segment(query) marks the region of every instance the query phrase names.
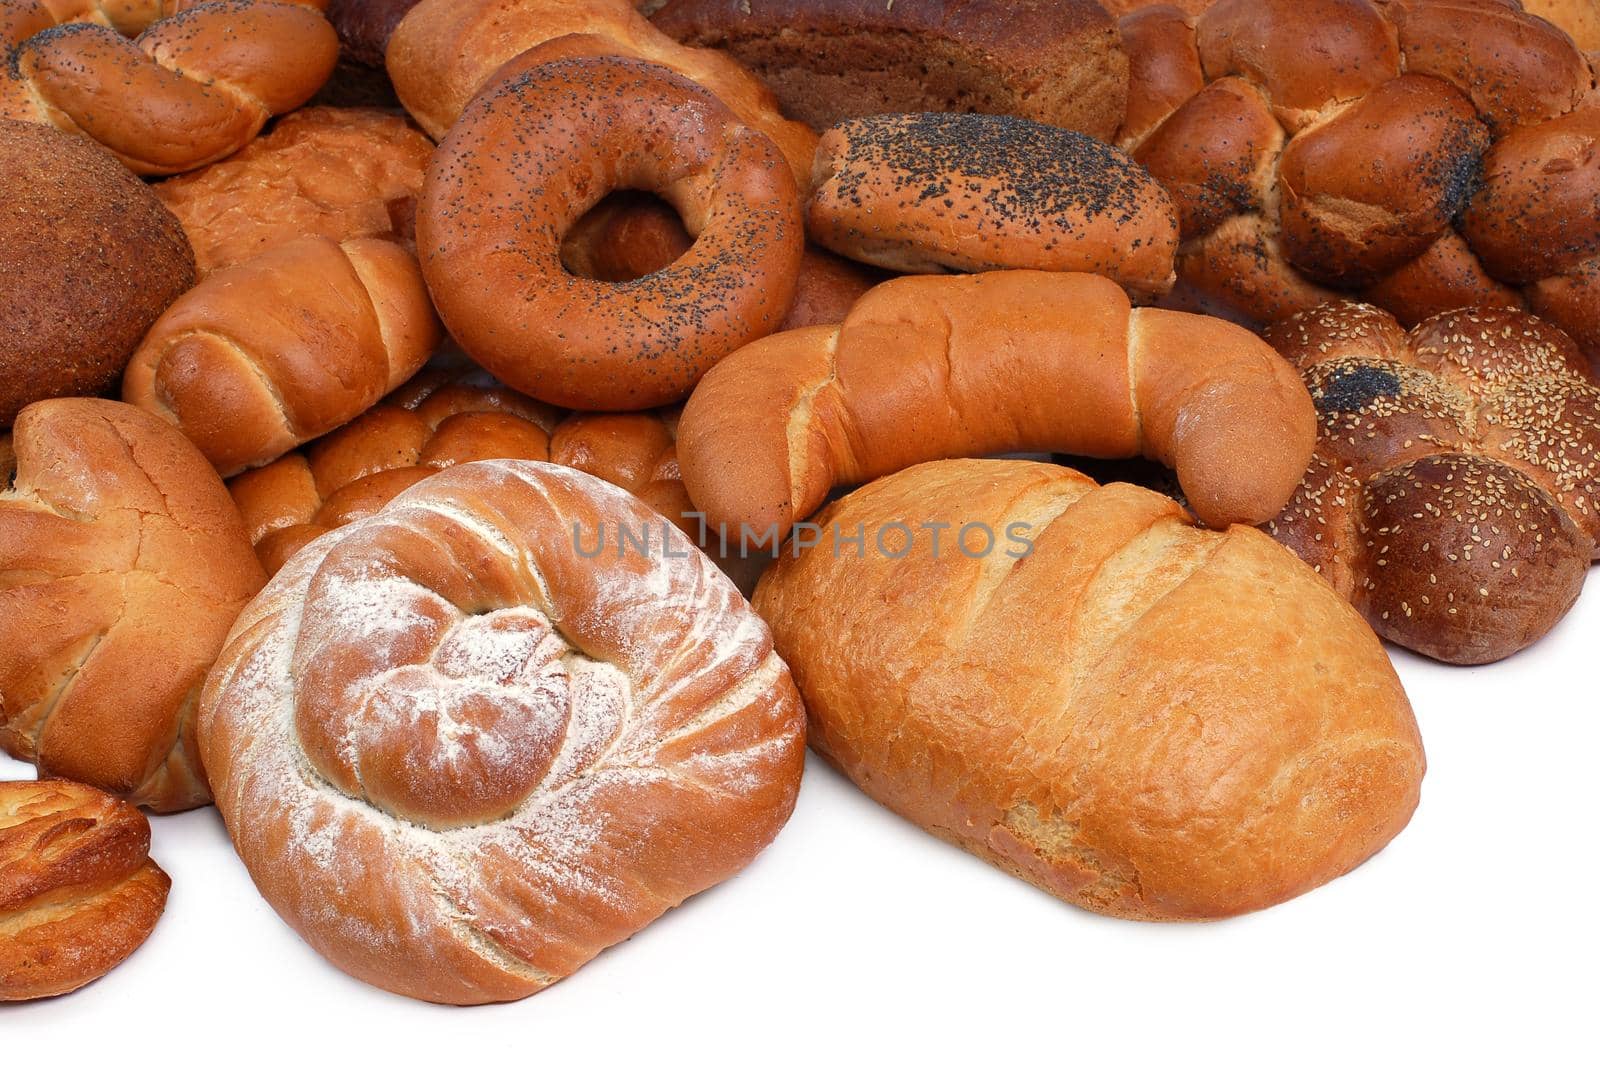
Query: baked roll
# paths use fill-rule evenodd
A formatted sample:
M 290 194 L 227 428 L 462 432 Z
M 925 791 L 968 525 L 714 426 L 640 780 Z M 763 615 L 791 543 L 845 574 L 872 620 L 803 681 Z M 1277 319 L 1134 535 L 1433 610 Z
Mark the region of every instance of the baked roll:
M 194 712 L 203 681 L 240 609 L 265 583 L 236 509 L 213 468 L 177 430 L 153 415 L 115 401 L 73 398 L 34 403 L 20 415 L 14 431 L 14 469 L 0 473 L 0 516 L 0 748 L 37 766 L 41 774 L 85 782 L 157 811 L 176 811 L 206 803 L 209 797 L 194 745 Z
M 1383 847 L 1407 822 L 1417 802 L 1425 760 L 1411 709 L 1381 645 L 1357 614 L 1309 569 L 1254 528 L 1206 531 L 1163 495 L 1121 483 L 1102 487 L 1067 468 L 1022 461 L 950 461 L 925 464 L 874 482 L 826 509 L 814 547 L 785 555 L 765 575 L 754 598 L 805 697 L 812 746 L 871 796 L 914 823 L 1073 904 L 1132 919 L 1205 919 L 1238 914 L 1279 903 L 1343 874 Z M 860 536 L 860 550 L 836 542 Z
M 148 856 L 150 833 L 148 820 L 136 807 L 90 787 L 61 779 L 26 782 L 0 782 L 0 968 L 0 1001 L 19 1001 L 61 995 L 90 983 L 119 965 L 147 939 L 163 912 L 170 885 L 170 878 Z
M 731 585 L 674 527 L 624 492 L 586 474 L 535 462 L 494 461 L 455 466 L 423 481 L 374 515 L 315 541 L 292 559 L 240 617 L 202 700 L 199 737 L 219 809 L 251 877 L 283 918 L 337 966 L 377 986 L 435 1002 L 466 1004 L 516 999 L 545 988 L 690 896 L 736 873 L 773 838 L 793 808 L 803 761 L 803 715 L 788 670 L 773 651 L 769 632 Z

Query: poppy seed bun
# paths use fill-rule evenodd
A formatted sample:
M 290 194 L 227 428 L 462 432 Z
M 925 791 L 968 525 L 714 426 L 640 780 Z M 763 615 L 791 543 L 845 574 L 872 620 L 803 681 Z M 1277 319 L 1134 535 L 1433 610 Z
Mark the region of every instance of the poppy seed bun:
M 169 304 L 194 283 L 194 255 L 177 220 L 139 179 L 106 151 L 85 138 L 38 125 L 0 120 L 0 250 L 0 361 L 0 427 L 9 427 L 22 407 L 43 398 L 100 393 L 114 383 L 148 328 Z

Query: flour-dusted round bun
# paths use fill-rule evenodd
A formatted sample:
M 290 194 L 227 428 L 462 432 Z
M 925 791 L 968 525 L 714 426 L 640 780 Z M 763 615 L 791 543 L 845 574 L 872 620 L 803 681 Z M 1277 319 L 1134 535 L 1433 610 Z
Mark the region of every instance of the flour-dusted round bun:
M 803 222 L 795 182 L 775 144 L 698 84 L 653 63 L 600 55 L 540 63 L 526 56 L 510 62 L 464 112 L 434 155 L 422 193 L 416 229 L 422 270 L 446 326 L 465 352 L 510 386 L 550 404 L 594 410 L 640 410 L 680 401 L 715 360 L 778 327 L 793 300 L 804 244 Z M 670 266 L 631 283 L 615 284 L 575 276 L 561 264 L 561 241 L 582 216 L 611 191 L 631 188 L 658 193 L 678 210 L 696 243 Z
M 163 310 L 192 284 L 195 272 L 194 256 L 178 222 L 134 175 L 92 141 L 43 126 L 0 119 L 0 284 L 0 427 L 9 426 L 23 406 L 42 398 L 98 394 L 114 384 L 143 335 Z
M 171 880 L 148 856 L 150 833 L 147 818 L 134 806 L 88 786 L 60 779 L 25 782 L 0 782 L 0 970 L 0 1001 L 20 1001 L 60 995 L 92 982 L 120 964 L 145 941 L 162 915 Z
M 826 131 L 819 142 L 805 221 L 810 238 L 842 255 L 899 272 L 985 271 L 1003 268 L 1093 272 L 1114 279 L 1138 299 L 1164 295 L 1173 284 L 1179 224 L 1172 200 L 1146 170 L 1115 148 L 1086 135 L 1011 116 L 921 113 L 871 116 L 849 120 Z
M 71 398 L 37 402 L 23 411 L 13 432 L 14 469 L 0 472 L 0 747 L 49 775 L 85 782 L 161 812 L 197 806 L 210 799 L 194 747 L 194 714 L 202 683 L 237 614 L 266 580 L 248 543 L 240 516 L 215 471 L 180 432 L 153 414 L 110 400 Z
M 687 898 L 738 872 L 774 837 L 794 806 L 803 760 L 803 716 L 797 693 L 764 625 L 725 577 L 670 524 L 626 493 L 584 473 L 537 462 L 491 461 L 455 466 L 418 484 L 376 514 L 316 540 L 293 558 L 241 615 L 202 699 L 199 736 L 211 782 L 234 845 L 266 899 L 316 949 L 354 976 L 404 995 L 445 1003 L 470 1004 L 521 998 L 550 985 Z M 618 553 L 620 524 L 650 547 Z
M 1035 462 L 951 460 L 920 465 L 866 485 L 820 514 L 821 540 L 777 561 L 754 596 L 807 702 L 811 745 L 876 800 L 932 832 L 1069 902 L 1104 914 L 1141 919 L 1209 919 L 1271 906 L 1343 874 L 1380 849 L 1406 825 L 1417 803 L 1425 758 L 1411 709 L 1382 646 L 1356 613 L 1309 569 L 1254 528 L 1205 531 L 1169 498 L 1125 484 L 1102 486 L 1071 470 Z M 865 533 L 863 553 L 835 551 L 835 538 Z

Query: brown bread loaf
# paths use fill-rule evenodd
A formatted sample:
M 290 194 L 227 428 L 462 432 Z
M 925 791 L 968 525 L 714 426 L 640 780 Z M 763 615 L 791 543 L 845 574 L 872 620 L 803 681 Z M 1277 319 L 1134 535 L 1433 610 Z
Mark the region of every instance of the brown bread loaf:
M 977 3 L 939 0 L 671 0 L 651 16 L 656 26 L 684 44 L 725 50 L 763 79 L 788 115 L 821 130 L 853 117 L 888 113 L 971 112 L 1013 115 L 1109 139 L 1121 123 L 1127 91 L 1127 64 L 1113 19 L 1093 0 L 991 0 Z
M 65 994 L 88 984 L 119 965 L 145 941 L 163 912 L 171 880 L 148 856 L 150 833 L 148 821 L 136 807 L 85 785 L 58 780 L 0 783 L 0 935 L 0 1001 L 28 1000 Z
M 1295 558 L 1255 529 L 1202 530 L 1170 499 L 1130 485 L 1099 486 L 1069 469 L 1021 461 L 946 461 L 921 465 L 869 484 L 824 511 L 821 542 L 772 566 L 754 598 L 806 700 L 811 745 L 876 800 L 933 833 L 1067 901 L 1104 914 L 1140 919 L 1201 919 L 1238 914 L 1279 903 L 1343 874 L 1383 847 L 1405 825 L 1417 803 L 1425 759 L 1410 707 L 1381 645 L 1351 608 Z M 833 550 L 833 537 L 864 532 L 864 552 Z

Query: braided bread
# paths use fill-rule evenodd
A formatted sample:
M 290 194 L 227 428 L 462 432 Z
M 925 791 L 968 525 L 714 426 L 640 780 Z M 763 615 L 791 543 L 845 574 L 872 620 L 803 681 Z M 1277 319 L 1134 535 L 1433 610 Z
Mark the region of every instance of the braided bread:
M 816 509 L 835 485 L 859 483 L 934 458 L 1055 450 L 1107 458 L 1143 454 L 1175 467 L 1199 517 L 1208 524 L 1257 523 L 1275 516 L 1298 484 L 1315 442 L 1315 412 L 1290 367 L 1248 331 L 1219 320 L 1157 309 L 1133 309 L 1122 289 L 1102 277 L 1072 273 L 996 272 L 972 276 L 908 277 L 889 281 L 869 291 L 840 325 L 774 335 L 732 355 L 710 371 L 686 404 L 679 430 L 679 461 L 690 496 L 712 522 L 733 534 L 783 532 Z
M 805 699 L 811 745 L 877 800 L 918 825 L 1071 903 L 1114 916 L 1150 919 L 1211 918 L 1264 908 L 1302 893 L 1359 865 L 1403 829 L 1417 803 L 1425 761 L 1413 714 L 1383 648 L 1354 612 L 1291 555 L 1254 529 L 1201 530 L 1172 500 L 1126 484 L 1103 487 L 1068 469 L 1033 462 L 957 460 L 926 463 L 877 481 L 832 504 L 818 519 L 828 532 L 866 534 L 859 555 L 821 543 L 782 557 L 765 575 L 754 598 Z
M 329 76 L 338 57 L 338 37 L 320 13 L 325 0 L 0 0 L 0 117 L 42 123 L 85 134 L 106 146 L 138 174 L 157 175 L 189 170 L 231 154 L 246 145 L 272 116 L 289 111 L 307 101 Z
M 190 443 L 167 423 L 122 403 L 95 399 L 57 399 L 25 408 L 14 429 L 14 479 L 0 482 L 0 583 L 0 748 L 37 765 L 42 775 L 70 777 L 163 812 L 198 806 L 209 798 L 193 746 L 192 718 L 201 685 L 238 612 L 265 580 L 222 482 Z
M 1506 657 L 1543 636 L 1577 598 L 1600 536 L 1600 392 L 1571 339 L 1533 316 L 1512 310 L 1469 310 L 1439 315 L 1406 332 L 1391 315 L 1373 307 L 1339 302 L 1299 315 L 1269 329 L 1268 339 L 1302 371 L 1322 419 L 1314 460 L 1294 498 L 1267 530 L 1315 567 L 1385 638 L 1448 662 L 1474 664 Z
M 121 963 L 145 941 L 163 912 L 171 880 L 148 856 L 150 833 L 148 821 L 136 807 L 87 786 L 58 779 L 28 782 L 0 782 L 0 935 L 0 1001 L 28 1000 L 68 993 L 97 979 Z
M 199 737 L 220 812 L 258 887 L 285 920 L 339 967 L 375 985 L 422 999 L 457 1004 L 515 999 L 545 988 L 685 899 L 740 870 L 773 838 L 793 808 L 803 762 L 803 714 L 793 685 L 762 623 L 726 579 L 673 528 L 624 492 L 583 473 L 533 462 L 493 461 L 454 466 L 413 487 L 376 514 L 323 538 L 292 559 L 242 615 L 203 698 Z M 618 525 L 654 540 L 651 552 L 617 553 Z
M 503 64 L 539 46 L 549 46 L 524 59 L 525 67 L 538 61 L 579 56 L 611 55 L 662 65 L 712 93 L 746 125 L 770 137 L 789 164 L 798 187 L 806 188 L 817 138 L 807 126 L 785 119 L 775 98 L 761 82 L 720 51 L 684 47 L 656 29 L 625 0 L 422 0 L 405 16 L 390 38 L 386 64 L 400 99 L 419 124 L 437 141 Z
M 1129 110 L 1118 142 L 1164 184 L 1178 203 L 1182 235 L 1178 287 L 1187 300 L 1265 323 L 1353 291 L 1412 325 L 1440 311 L 1476 305 L 1525 306 L 1551 319 L 1591 351 L 1600 348 L 1600 102 L 1592 69 L 1567 34 L 1501 0 L 1220 0 L 1192 19 L 1164 6 L 1136 12 L 1121 23 L 1133 70 Z

